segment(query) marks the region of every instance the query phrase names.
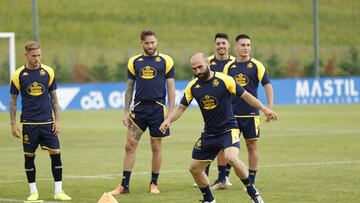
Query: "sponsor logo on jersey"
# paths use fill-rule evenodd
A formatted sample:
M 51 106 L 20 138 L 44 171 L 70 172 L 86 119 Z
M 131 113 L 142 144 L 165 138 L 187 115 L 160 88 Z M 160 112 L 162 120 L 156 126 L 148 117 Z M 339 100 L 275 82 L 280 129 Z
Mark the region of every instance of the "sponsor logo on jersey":
M 140 69 L 140 76 L 144 79 L 151 79 L 155 77 L 157 73 L 156 71 L 157 70 L 149 66 L 147 66 Z
M 239 73 L 241 74 L 236 75 L 234 78 L 237 84 L 241 86 L 246 86 L 248 84 L 249 80 L 247 76 L 243 74 Z
M 209 95 L 205 95 L 200 101 L 202 107 L 206 110 L 210 110 L 216 108 L 218 104 L 218 100 L 214 97 Z
M 24 76 L 28 76 L 29 75 L 28 72 L 25 72 L 21 75 Z
M 39 96 L 43 94 L 45 90 L 44 86 L 40 83 L 34 82 L 29 86 L 28 85 L 27 92 L 32 96 Z
M 197 89 L 201 87 L 199 84 L 196 84 L 195 87 Z

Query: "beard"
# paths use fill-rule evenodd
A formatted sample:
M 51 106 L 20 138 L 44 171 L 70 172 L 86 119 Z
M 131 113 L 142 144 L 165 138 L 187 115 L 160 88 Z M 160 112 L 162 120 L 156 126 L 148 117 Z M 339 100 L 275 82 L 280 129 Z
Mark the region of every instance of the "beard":
M 156 52 L 156 49 L 144 49 L 144 51 L 147 55 L 151 56 L 155 54 L 154 53 Z
M 196 75 L 197 78 L 202 81 L 206 81 L 208 78 L 210 74 L 210 70 L 208 66 L 206 70 L 204 73 L 200 73 Z

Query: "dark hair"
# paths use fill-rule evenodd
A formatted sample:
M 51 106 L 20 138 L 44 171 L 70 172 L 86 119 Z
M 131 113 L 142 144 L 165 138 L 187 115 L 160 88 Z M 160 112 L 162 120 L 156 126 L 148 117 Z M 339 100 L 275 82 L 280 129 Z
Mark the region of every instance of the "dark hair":
M 222 38 L 228 40 L 228 35 L 225 33 L 217 33 L 215 36 L 214 40 L 216 41 L 217 38 Z
M 32 41 L 30 41 L 26 43 L 24 49 L 25 47 L 25 51 L 28 52 L 34 50 L 40 49 L 40 43 L 38 42 Z
M 147 36 L 155 36 L 156 38 L 156 33 L 154 31 L 148 30 L 143 30 L 140 35 L 140 39 L 143 41 Z
M 241 39 L 249 39 L 250 41 L 250 37 L 248 35 L 244 34 L 239 34 L 241 35 L 238 35 L 235 39 L 236 42 L 240 40 Z

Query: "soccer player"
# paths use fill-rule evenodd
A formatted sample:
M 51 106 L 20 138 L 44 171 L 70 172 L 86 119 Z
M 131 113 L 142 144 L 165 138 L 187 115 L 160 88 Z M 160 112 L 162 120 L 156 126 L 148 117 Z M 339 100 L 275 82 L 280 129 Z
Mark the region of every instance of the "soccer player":
M 208 58 L 210 62 L 210 70 L 218 72 L 223 72 L 224 67 L 228 62 L 236 60 L 235 59 L 235 57 L 229 54 L 230 45 L 228 35 L 225 33 L 217 33 L 214 38 L 215 44 L 215 55 L 212 55 Z M 212 190 L 221 189 L 226 189 L 227 187 L 232 185 L 228 177 L 231 169 L 231 165 L 227 163 L 226 162 L 222 153 L 222 151 L 220 151 L 218 157 L 217 155 L 218 171 L 218 177 L 212 185 L 211 188 Z M 206 167 L 205 171 L 207 175 L 208 176 L 209 176 L 209 172 L 210 164 Z M 196 186 L 196 184 L 193 185 Z
M 22 138 L 25 161 L 25 170 L 30 189 L 30 196 L 26 199 L 29 201 L 37 201 L 39 197 L 35 179 L 36 171 L 34 160 L 35 158 L 35 152 L 39 144 L 43 150 L 47 150 L 50 155 L 52 172 L 55 183 L 55 189 L 54 200 L 71 200 L 71 197 L 65 194 L 62 188 L 62 167 L 59 138 L 60 128 L 60 109 L 56 92 L 57 87 L 54 70 L 48 66 L 41 64 L 41 51 L 40 44 L 36 42 L 28 42 L 25 46 L 25 55 L 27 63 L 16 70 L 12 78 L 10 90 L 10 115 L 12 135 L 18 138 Z M 21 118 L 22 131 L 21 132 L 16 122 L 17 100 L 19 93 L 21 94 L 22 107 Z M 55 114 L 55 120 L 53 119 L 52 112 Z
M 125 193 L 129 193 L 129 185 L 131 173 L 135 162 L 135 157 L 137 146 L 144 131 L 149 127 L 152 152 L 152 172 L 149 187 L 150 192 L 159 195 L 160 191 L 157 186 L 158 179 L 162 157 L 162 139 L 170 135 L 169 129 L 165 132 L 160 132 L 159 127 L 167 113 L 165 105 L 166 87 L 165 82 L 167 85 L 169 111 L 173 111 L 175 98 L 174 75 L 174 63 L 171 57 L 157 51 L 157 38 L 155 32 L 148 30 L 143 30 L 140 35 L 141 43 L 144 53 L 131 57 L 128 62 L 128 74 L 127 87 L 125 99 L 125 107 L 123 120 L 123 124 L 128 127 L 127 138 L 127 142 L 125 148 L 125 156 L 123 166 L 123 173 L 122 182 L 114 190 L 109 193 L 116 195 Z M 136 84 L 136 90 L 133 110 L 129 111 L 135 82 Z
M 190 167 L 190 171 L 194 179 L 202 193 L 204 198 L 202 202 L 209 203 L 215 203 L 215 200 L 210 189 L 208 179 L 204 171 L 205 167 L 214 160 L 219 151 L 224 151 L 225 160 L 232 165 L 236 174 L 241 180 L 246 187 L 247 191 L 253 202 L 263 202 L 259 193 L 249 179 L 247 169 L 243 162 L 238 157 L 240 144 L 239 139 L 239 132 L 238 125 L 232 111 L 231 104 L 231 95 L 240 97 L 253 106 L 263 111 L 268 121 L 277 119 L 276 113 L 262 105 L 262 103 L 235 83 L 234 79 L 222 73 L 210 71 L 210 64 L 204 53 L 197 53 L 191 57 L 191 65 L 196 78 L 191 81 L 185 89 L 184 95 L 180 103 L 161 125 L 160 128 L 162 132 L 166 131 L 172 122 L 177 120 L 183 113 L 191 102 L 193 98 L 197 101 L 203 117 L 205 124 L 204 130 L 193 148 L 192 155 L 192 161 Z
M 224 69 L 224 73 L 234 78 L 237 84 L 241 86 L 252 95 L 257 98 L 257 93 L 259 82 L 265 90 L 269 109 L 273 109 L 273 89 L 270 80 L 262 63 L 250 56 L 251 46 L 251 42 L 250 37 L 244 34 L 241 34 L 236 37 L 236 44 L 235 48 L 236 52 L 236 61 L 227 64 Z M 259 156 L 257 141 L 260 136 L 260 118 L 258 109 L 251 106 L 243 100 L 239 98 L 233 97 L 232 104 L 234 113 L 239 125 L 240 130 L 244 136 L 248 152 L 248 157 L 249 175 L 252 182 L 254 184 L 257 171 Z

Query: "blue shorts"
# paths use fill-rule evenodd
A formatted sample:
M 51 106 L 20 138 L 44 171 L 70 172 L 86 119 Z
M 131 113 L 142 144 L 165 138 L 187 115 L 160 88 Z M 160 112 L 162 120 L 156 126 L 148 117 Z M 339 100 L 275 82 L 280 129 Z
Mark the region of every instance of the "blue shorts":
M 164 135 L 159 129 L 160 126 L 164 119 L 167 112 L 166 110 L 166 106 L 160 102 L 150 101 L 138 101 L 135 105 L 133 110 L 130 112 L 130 116 L 135 126 L 143 132 L 145 131 L 148 126 L 150 132 L 150 136 L 156 138 L 162 138 L 170 135 L 170 130 L 168 129 Z
M 48 123 L 50 124 L 22 124 L 22 136 L 23 148 L 24 152 L 30 153 L 34 153 L 36 150 L 39 144 L 40 144 L 42 149 L 46 150 L 51 149 L 60 149 L 60 145 L 58 137 L 52 132 L 53 123 Z
M 217 155 L 220 150 L 230 147 L 235 147 L 240 148 L 239 135 L 239 130 L 237 129 L 233 129 L 219 135 L 213 136 L 209 136 L 203 133 L 199 139 L 198 139 L 193 148 L 192 154 L 192 158 L 196 160 L 205 161 L 213 161 Z
M 245 139 L 250 139 L 248 140 L 255 139 L 259 139 L 260 137 L 260 116 L 256 116 L 254 117 L 236 117 L 240 131 L 243 135 Z

